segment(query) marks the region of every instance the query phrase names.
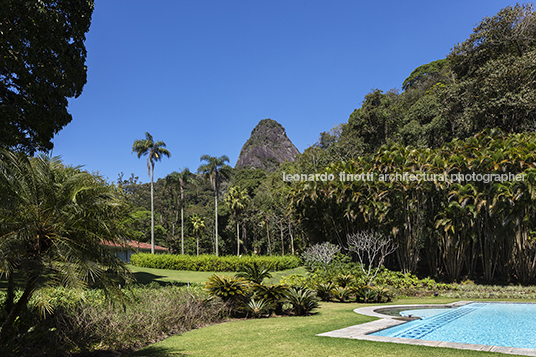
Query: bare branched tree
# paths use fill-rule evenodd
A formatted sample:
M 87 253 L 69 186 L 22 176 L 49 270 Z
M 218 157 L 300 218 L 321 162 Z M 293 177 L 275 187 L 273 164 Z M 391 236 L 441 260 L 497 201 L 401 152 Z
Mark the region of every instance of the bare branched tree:
M 367 231 L 361 231 L 347 236 L 348 250 L 356 253 L 362 270 L 364 274 L 368 279 L 368 283 L 370 284 L 377 274 L 384 261 L 387 256 L 395 251 L 397 247 L 390 238 L 382 235 L 380 233 L 371 230 Z
M 335 256 L 341 249 L 338 245 L 332 244 L 328 242 L 323 243 L 314 245 L 310 247 L 302 253 L 302 257 L 307 267 L 314 269 L 320 267 L 324 268 L 325 271 Z

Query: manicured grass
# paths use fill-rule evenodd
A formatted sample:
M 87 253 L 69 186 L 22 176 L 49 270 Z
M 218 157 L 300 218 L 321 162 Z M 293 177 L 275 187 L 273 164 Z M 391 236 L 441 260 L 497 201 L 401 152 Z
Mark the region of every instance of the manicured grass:
M 162 269 L 144 268 L 131 265 L 128 265 L 137 281 L 141 284 L 146 284 L 154 282 L 164 285 L 173 282 L 181 285 L 185 285 L 189 282 L 191 284 L 202 284 L 208 280 L 208 277 L 214 274 L 225 275 L 235 275 L 237 272 L 208 272 L 190 271 L 168 270 Z M 266 283 L 271 284 L 279 283 L 282 276 L 294 274 L 305 274 L 305 268 L 301 267 L 299 268 L 276 272 L 272 273 L 272 279 L 266 280 Z
M 127 265 L 132 272 L 137 281 L 141 284 L 146 284 L 154 282 L 164 285 L 168 284 L 172 282 L 182 285 L 186 285 L 189 281 L 190 284 L 202 284 L 208 280 L 208 277 L 214 274 L 213 272 L 185 271 L 160 269 L 138 267 L 131 265 Z M 219 274 L 234 275 L 234 272 L 224 272 Z
M 375 318 L 354 314 L 353 309 L 367 305 L 352 303 L 322 303 L 316 314 L 308 317 L 287 317 L 247 320 L 237 320 L 190 331 L 181 335 L 176 335 L 136 352 L 132 356 L 158 357 L 163 356 L 309 356 L 323 357 L 328 356 L 372 356 L 421 356 L 425 357 L 440 356 L 499 356 L 503 354 L 409 345 L 314 336 L 317 334 L 371 321 Z M 449 303 L 457 300 L 442 298 L 410 299 L 397 300 L 391 304 L 410 304 Z

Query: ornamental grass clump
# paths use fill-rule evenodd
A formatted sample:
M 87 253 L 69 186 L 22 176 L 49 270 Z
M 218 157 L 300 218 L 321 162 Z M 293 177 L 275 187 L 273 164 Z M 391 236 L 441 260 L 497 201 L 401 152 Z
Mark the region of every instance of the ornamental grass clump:
M 74 353 L 92 353 L 98 350 L 104 355 L 108 352 L 114 355 L 131 351 L 164 339 L 174 334 L 180 333 L 222 321 L 226 317 L 225 306 L 220 300 L 208 299 L 201 289 L 172 286 L 161 287 L 157 283 L 148 286 L 124 289 L 128 298 L 125 305 L 111 303 L 102 290 L 67 289 L 62 287 L 42 289 L 42 296 L 36 295 L 29 303 L 28 307 L 17 322 L 17 332 L 7 344 L 0 346 L 1 355 L 26 357 L 43 356 L 68 356 Z M 41 309 L 44 298 L 54 308 L 52 312 L 42 316 Z M 5 297 L 0 291 L 0 300 Z

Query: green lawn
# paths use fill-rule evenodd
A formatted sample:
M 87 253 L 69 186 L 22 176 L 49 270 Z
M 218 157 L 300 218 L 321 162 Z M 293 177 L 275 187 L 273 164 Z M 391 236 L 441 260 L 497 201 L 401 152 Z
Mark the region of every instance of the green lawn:
M 352 310 L 365 304 L 322 303 L 316 314 L 308 317 L 284 317 L 264 319 L 237 320 L 190 331 L 181 335 L 176 335 L 130 355 L 151 357 L 170 356 L 315 356 L 323 357 L 332 356 L 421 356 L 425 357 L 440 356 L 499 356 L 503 354 L 408 345 L 314 336 L 317 334 L 370 321 L 374 318 L 356 314 Z M 454 302 L 452 299 L 406 299 L 393 302 L 397 304 L 442 303 Z
M 212 272 L 186 271 L 171 270 L 147 268 L 137 267 L 132 265 L 128 265 L 129 268 L 138 282 L 142 284 L 147 284 L 153 282 L 163 285 L 173 282 L 185 285 L 189 282 L 191 284 L 201 284 L 207 281 L 208 277 L 214 274 L 227 275 L 234 275 L 236 272 L 220 272 L 216 273 Z M 300 274 L 305 274 L 305 268 L 302 267 L 298 268 L 272 273 L 273 278 L 266 281 L 269 284 L 278 283 L 283 275 Z

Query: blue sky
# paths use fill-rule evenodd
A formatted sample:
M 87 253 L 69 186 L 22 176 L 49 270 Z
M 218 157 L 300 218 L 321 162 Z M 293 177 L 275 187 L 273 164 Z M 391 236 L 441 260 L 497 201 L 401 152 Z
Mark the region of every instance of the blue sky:
M 53 155 L 60 155 L 67 164 L 84 166 L 88 170 L 98 172 L 114 182 L 121 171 L 128 178 L 132 172 L 144 182 L 148 182 L 145 157 L 139 159 L 131 151 L 134 140 L 143 138 L 146 131 L 166 143 L 173 156 L 155 164 L 155 179 L 186 167 L 196 172 L 203 154 L 214 156 L 227 155 L 233 167 L 243 145 L 260 119 L 271 118 L 282 124 L 291 140 L 301 152 L 316 142 L 321 132 L 347 120 L 352 111 L 360 106 L 364 96 L 374 88 L 383 89 L 400 88 L 403 81 L 418 66 L 445 57 L 453 46 L 467 38 L 476 24 L 485 16 L 492 16 L 513 2 L 495 0 L 411 1 L 287 1 L 137 0 L 96 0 L 91 27 L 86 39 L 88 80 L 81 97 L 70 100 L 69 108 L 74 120 L 55 137 Z

